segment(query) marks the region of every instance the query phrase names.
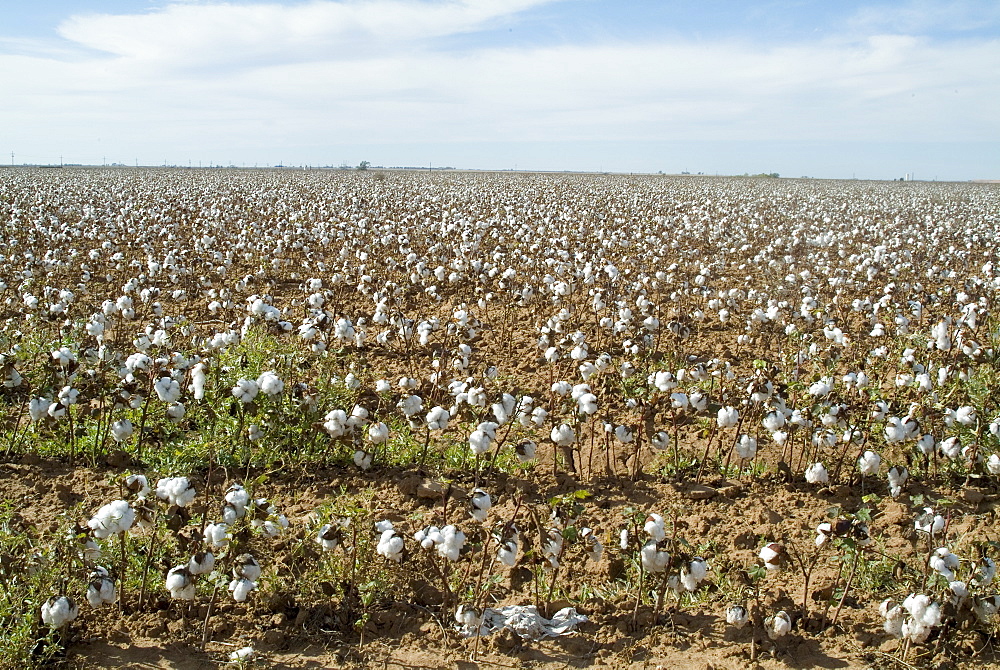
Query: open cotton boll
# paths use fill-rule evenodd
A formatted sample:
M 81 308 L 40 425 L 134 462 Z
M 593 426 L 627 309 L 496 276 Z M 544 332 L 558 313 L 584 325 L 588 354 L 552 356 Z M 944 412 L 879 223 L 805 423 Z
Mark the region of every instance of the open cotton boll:
M 765 628 L 771 640 L 775 640 L 788 634 L 791 630 L 792 624 L 790 616 L 783 609 L 776 614 L 765 619 Z
M 935 515 L 932 508 L 924 507 L 924 513 L 917 518 L 914 523 L 914 528 L 919 531 L 935 535 L 944 529 L 945 523 L 944 517 L 940 515 Z
M 187 477 L 169 477 L 158 479 L 156 487 L 156 495 L 161 499 L 166 500 L 169 504 L 184 508 L 196 498 L 196 490 L 190 485 Z
M 550 434 L 551 440 L 558 446 L 563 447 L 567 447 L 576 442 L 576 435 L 574 430 L 568 424 L 562 424 L 553 428 Z
M 658 450 L 666 450 L 670 445 L 670 437 L 665 431 L 658 431 L 651 437 L 650 442 L 652 447 Z
M 881 457 L 876 453 L 870 450 L 866 450 L 858 460 L 858 467 L 860 474 L 867 476 L 872 475 L 877 475 L 881 464 Z
M 460 555 L 461 550 L 464 546 L 466 541 L 466 535 L 452 524 L 441 528 L 441 540 L 435 544 L 439 554 L 451 561 L 457 561 Z
M 271 371 L 265 371 L 257 378 L 256 383 L 260 391 L 271 397 L 278 395 L 284 390 L 284 382 L 279 378 L 275 372 Z
M 758 447 L 758 443 L 756 439 L 748 435 L 742 434 L 736 444 L 736 449 L 737 453 L 741 459 L 751 459 L 756 455 Z
M 224 497 L 225 502 L 232 506 L 235 511 L 238 518 L 242 518 L 245 514 L 246 508 L 249 502 L 249 494 L 241 484 L 237 483 L 233 483 L 228 489 Z
M 60 628 L 77 617 L 79 610 L 76 604 L 71 599 L 66 596 L 51 597 L 41 606 L 41 616 L 43 623 L 54 629 Z
M 332 551 L 342 544 L 344 523 L 328 524 L 321 526 L 314 540 L 322 547 L 323 551 Z
M 515 565 L 519 549 L 517 540 L 513 538 L 509 538 L 499 543 L 497 557 L 504 565 L 511 566 Z
M 110 577 L 108 570 L 99 566 L 91 573 L 86 594 L 87 600 L 91 607 L 98 608 L 105 604 L 110 604 L 114 602 L 116 597 L 116 589 L 113 581 Z
M 151 490 L 146 476 L 141 474 L 131 474 L 125 477 L 125 487 L 130 491 L 136 494 L 138 498 L 143 499 L 147 497 Z
M 805 472 L 805 479 L 807 483 L 814 484 L 825 484 L 829 482 L 829 476 L 825 467 L 820 461 L 809 466 Z
M 940 547 L 934 551 L 928 560 L 929 567 L 943 576 L 949 582 L 955 579 L 955 571 L 958 567 L 960 562 L 958 557 L 945 547 Z
M 245 404 L 253 401 L 259 393 L 259 386 L 255 380 L 240 379 L 231 390 L 233 397 Z
M 387 559 L 399 563 L 402 559 L 402 553 L 404 546 L 404 542 L 403 538 L 396 534 L 394 530 L 390 527 L 382 532 L 376 548 L 377 553 Z
M 389 430 L 387 424 L 380 422 L 369 424 L 367 432 L 367 439 L 374 445 L 381 444 L 387 441 L 389 436 Z
M 447 429 L 451 417 L 449 411 L 439 406 L 434 406 L 428 413 L 425 419 L 427 428 L 431 430 L 443 430 Z
M 234 601 L 239 602 L 245 602 L 251 592 L 257 588 L 256 582 L 246 578 L 236 578 L 231 581 L 228 588 L 232 593 Z
M 212 523 L 207 525 L 204 532 L 204 538 L 207 545 L 214 549 L 222 549 L 229 545 L 232 536 L 226 523 L 218 522 L 220 523 Z
M 357 467 L 364 471 L 366 471 L 372 467 L 373 455 L 369 452 L 362 449 L 354 451 L 353 461 Z
M 252 661 L 255 657 L 256 654 L 254 649 L 250 646 L 246 646 L 231 652 L 228 657 L 228 660 L 233 663 L 246 663 Z
M 101 539 L 126 531 L 131 527 L 135 519 L 135 513 L 127 501 L 118 500 L 107 504 L 100 508 L 93 518 L 88 521 L 88 525 L 93 531 L 94 536 Z
M 727 608 L 726 619 L 727 624 L 731 625 L 738 629 L 742 629 L 749 620 L 749 614 L 745 607 L 740 605 L 734 605 Z
M 737 425 L 739 418 L 739 411 L 734 407 L 730 406 L 726 406 L 719 409 L 717 415 L 717 424 L 719 428 L 728 428 Z
M 475 519 L 481 523 L 486 521 L 488 511 L 492 506 L 492 501 L 490 496 L 486 491 L 481 488 L 477 488 L 473 490 L 470 499 L 470 513 Z
M 536 443 L 530 440 L 525 440 L 516 445 L 515 449 L 519 462 L 524 463 L 535 459 L 537 447 Z
M 690 592 L 696 591 L 700 583 L 706 578 L 708 570 L 708 566 L 706 561 L 700 557 L 695 557 L 688 563 L 682 566 L 681 573 L 681 583 L 686 590 Z
M 908 478 L 908 472 L 906 468 L 894 467 L 889 470 L 887 475 L 890 491 L 890 495 L 894 498 L 898 497 L 902 492 L 902 488 L 905 484 Z
M 651 538 L 655 542 L 659 542 L 665 540 L 665 522 L 662 516 L 655 513 L 651 513 L 646 518 L 644 524 L 644 530 Z
M 154 383 L 153 388 L 159 399 L 164 402 L 173 403 L 179 399 L 181 391 L 179 383 L 175 380 L 169 377 L 162 377 Z
M 657 541 L 650 539 L 645 543 L 640 551 L 640 558 L 643 569 L 648 572 L 655 573 L 661 573 L 665 571 L 670 561 L 670 556 L 668 552 L 659 550 Z
M 193 600 L 196 592 L 194 578 L 188 570 L 186 565 L 172 567 L 167 573 L 165 587 L 170 592 L 171 598 L 181 600 Z
M 783 546 L 777 543 L 769 543 L 763 547 L 759 553 L 759 558 L 763 561 L 764 565 L 767 570 L 779 570 L 782 566 L 786 554 Z
M 193 575 L 205 574 L 211 572 L 215 564 L 215 556 L 210 552 L 198 552 L 189 559 L 188 566 L 188 571 Z

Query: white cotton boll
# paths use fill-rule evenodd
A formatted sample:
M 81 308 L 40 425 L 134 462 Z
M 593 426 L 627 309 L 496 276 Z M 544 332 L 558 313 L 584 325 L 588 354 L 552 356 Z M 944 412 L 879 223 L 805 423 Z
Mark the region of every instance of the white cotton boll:
M 389 436 L 389 431 L 388 426 L 383 422 L 369 424 L 367 434 L 368 440 L 373 444 L 381 444 L 387 441 Z
M 205 393 L 205 386 L 207 379 L 206 371 L 207 367 L 205 363 L 200 362 L 191 370 L 191 383 L 189 387 L 195 400 L 200 400 L 204 399 Z
M 807 483 L 814 484 L 827 484 L 829 481 L 829 475 L 823 463 L 818 462 L 809 466 L 805 472 L 805 479 Z
M 371 468 L 373 459 L 373 455 L 367 451 L 359 449 L 354 452 L 353 459 L 354 464 L 362 470 L 365 471 Z
M 233 663 L 241 664 L 251 662 L 255 657 L 255 651 L 251 646 L 246 646 L 231 652 L 228 657 L 228 660 Z
M 234 601 L 239 602 L 245 602 L 251 592 L 257 588 L 256 582 L 246 578 L 238 578 L 231 581 L 228 588 L 232 593 Z
M 162 377 L 155 382 L 153 387 L 160 401 L 171 403 L 176 401 L 180 396 L 180 386 L 177 381 L 169 377 Z
M 436 406 L 427 413 L 425 420 L 429 430 L 445 430 L 448 426 L 451 417 L 449 411 L 440 406 Z
M 889 471 L 887 475 L 890 491 L 890 495 L 894 498 L 898 497 L 902 492 L 902 488 L 905 484 L 908 478 L 908 472 L 906 468 L 893 467 Z
M 906 610 L 902 607 L 896 604 L 890 599 L 886 599 L 880 604 L 879 611 L 885 620 L 883 627 L 885 632 L 896 638 L 903 637 L 903 625 L 906 618 Z
M 219 522 L 207 525 L 204 532 L 205 541 L 208 546 L 214 549 L 222 549 L 229 545 L 232 538 L 227 524 Z
M 478 455 L 488 452 L 492 445 L 493 439 L 493 435 L 486 431 L 481 429 L 477 429 L 469 436 L 469 444 L 473 454 Z
M 275 396 L 281 393 L 284 388 L 284 382 L 279 378 L 275 372 L 271 371 L 266 371 L 260 375 L 256 381 L 259 390 L 269 396 Z
M 651 513 L 646 518 L 644 524 L 644 530 L 651 538 L 655 542 L 659 542 L 665 540 L 665 522 L 662 516 L 655 513 Z
M 516 445 L 515 449 L 519 462 L 524 463 L 536 459 L 537 446 L 535 442 L 529 440 L 525 440 Z
M 765 620 L 765 628 L 771 640 L 775 640 L 788 634 L 791 630 L 792 625 L 790 616 L 783 610 Z
M 763 547 L 759 553 L 759 558 L 763 561 L 764 565 L 767 570 L 780 570 L 785 551 L 781 544 L 773 543 L 769 543 Z
M 1000 597 L 995 597 L 991 598 L 976 598 L 973 605 L 973 610 L 978 619 L 985 624 L 992 624 L 997 614 L 998 608 L 1000 605 Z
M 108 571 L 102 567 L 98 567 L 91 575 L 88 585 L 86 595 L 87 600 L 91 607 L 98 608 L 105 604 L 110 604 L 114 602 L 116 598 L 116 589 L 113 581 L 109 576 Z
M 1000 475 L 1000 455 L 993 453 L 986 461 L 986 467 L 988 472 L 993 475 Z
M 47 414 L 52 418 L 58 420 L 64 418 L 67 412 L 67 407 L 59 403 L 50 403 L 47 409 Z
M 145 475 L 139 474 L 131 474 L 125 477 L 125 487 L 130 491 L 136 494 L 138 498 L 145 499 L 151 491 L 148 481 Z
M 736 444 L 736 449 L 738 454 L 741 459 L 751 459 L 756 455 L 758 447 L 758 443 L 756 439 L 748 435 L 742 434 Z
M 402 560 L 402 553 L 404 546 L 404 542 L 402 537 L 398 536 L 392 528 L 388 528 L 381 533 L 376 549 L 377 553 L 388 560 L 392 560 L 398 563 Z
M 956 597 L 960 599 L 965 598 L 969 596 L 969 592 L 967 584 L 962 581 L 951 581 L 949 584 L 949 588 Z
M 578 412 L 581 414 L 592 415 L 596 413 L 598 408 L 597 397 L 591 393 L 584 393 L 577 399 L 578 407 Z
M 157 480 L 156 495 L 161 499 L 166 500 L 169 504 L 181 507 L 185 507 L 193 501 L 196 495 L 196 491 L 189 483 L 187 477 L 170 477 Z
M 924 513 L 915 520 L 914 526 L 916 530 L 935 535 L 944 529 L 945 523 L 944 517 L 940 515 L 935 515 L 932 508 L 924 507 Z
M 961 454 L 961 448 L 962 446 L 958 437 L 956 436 L 952 436 L 942 441 L 938 446 L 941 454 L 950 459 L 957 459 Z
M 504 565 L 511 566 L 515 565 L 516 563 L 518 551 L 518 544 L 516 540 L 512 539 L 508 539 L 500 544 L 498 548 L 498 558 Z
M 665 431 L 659 431 L 652 435 L 650 441 L 652 447 L 658 450 L 665 450 L 671 445 L 670 437 Z
M 44 398 L 34 398 L 29 403 L 29 416 L 32 422 L 36 422 L 45 417 L 47 413 L 50 401 Z
M 573 389 L 573 385 L 566 381 L 558 381 L 552 384 L 551 389 L 552 392 L 561 397 L 565 397 L 571 393 Z
M 576 442 L 577 437 L 574 430 L 568 424 L 562 424 L 553 428 L 550 434 L 551 441 L 560 447 L 567 447 Z
M 626 444 L 630 443 L 634 440 L 634 435 L 629 427 L 622 425 L 620 425 L 615 428 L 614 433 L 616 439 L 619 443 Z
M 936 445 L 933 435 L 925 434 L 917 440 L 917 447 L 920 452 L 925 455 L 929 455 L 933 452 Z
M 131 437 L 134 431 L 133 425 L 127 418 L 113 423 L 111 427 L 111 433 L 114 440 L 119 443 L 126 441 Z
M 648 572 L 653 573 L 661 573 L 665 571 L 670 559 L 669 553 L 665 551 L 659 551 L 657 547 L 657 541 L 651 539 L 645 543 L 640 552 L 640 558 L 643 569 Z
M 737 425 L 739 418 L 739 411 L 734 407 L 730 406 L 726 406 L 719 409 L 717 415 L 717 423 L 719 428 L 728 428 Z
M 940 547 L 932 554 L 928 560 L 929 567 L 937 572 L 950 582 L 955 579 L 955 571 L 959 565 L 959 558 L 944 547 Z
M 475 488 L 472 493 L 470 500 L 471 507 L 470 512 L 473 517 L 481 523 L 486 521 L 487 515 L 492 506 L 492 500 L 489 494 L 484 490 L 480 488 Z
M 193 555 L 189 560 L 187 567 L 189 572 L 193 575 L 205 574 L 211 572 L 215 564 L 215 556 L 210 552 L 200 552 Z
M 245 404 L 253 401 L 259 393 L 259 386 L 255 380 L 239 379 L 231 391 L 234 398 Z
M 749 614 L 745 607 L 738 605 L 733 605 L 727 609 L 726 618 L 727 624 L 731 625 L 738 629 L 742 629 L 749 620 Z
M 861 474 L 866 476 L 873 475 L 877 475 L 881 464 L 881 457 L 873 451 L 867 450 L 863 454 L 858 461 L 858 467 Z
M 77 605 L 69 598 L 65 596 L 51 597 L 41 606 L 41 616 L 43 623 L 54 629 L 60 628 L 71 621 L 76 618 L 79 612 Z
M 694 557 L 689 564 L 682 566 L 681 577 L 681 582 L 685 589 L 690 592 L 696 591 L 700 583 L 706 578 L 708 569 L 707 563 L 701 557 Z
M 183 419 L 186 414 L 186 408 L 184 404 L 180 403 L 175 403 L 167 406 L 165 413 L 169 420 L 174 423 L 178 423 L 183 420 Z
M 996 576 L 997 570 L 996 562 L 991 558 L 985 556 L 980 559 L 980 563 L 971 581 L 974 586 L 986 586 L 990 584 Z
M 188 570 L 186 565 L 172 567 L 167 574 L 165 583 L 166 589 L 170 592 L 171 598 L 181 600 L 193 600 L 196 594 L 194 579 Z
M 767 414 L 763 420 L 763 426 L 770 432 L 775 432 L 784 427 L 786 420 L 784 414 L 778 410 Z
M 245 514 L 246 508 L 249 502 L 249 494 L 243 486 L 237 483 L 233 483 L 228 489 L 224 497 L 225 501 L 231 505 L 235 510 L 239 519 Z
M 377 393 L 388 393 L 391 389 L 391 384 L 387 380 L 381 379 L 376 382 L 375 389 Z
M 126 531 L 131 527 L 135 519 L 135 512 L 125 500 L 118 500 L 102 506 L 95 516 L 88 521 L 88 525 L 93 531 L 94 536 L 101 539 Z
M 448 525 L 441 529 L 442 540 L 436 544 L 437 552 L 450 561 L 457 561 L 466 540 L 465 534 L 452 525 Z
M 653 374 L 648 381 L 652 385 L 658 390 L 662 392 L 667 392 L 677 387 L 677 382 L 673 374 L 668 371 L 658 371 Z

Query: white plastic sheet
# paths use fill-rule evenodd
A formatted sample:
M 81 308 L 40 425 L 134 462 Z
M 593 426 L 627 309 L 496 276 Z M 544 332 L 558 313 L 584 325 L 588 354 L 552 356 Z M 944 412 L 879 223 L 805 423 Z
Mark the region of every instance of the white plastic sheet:
M 550 620 L 541 616 L 535 606 L 509 606 L 498 609 L 487 608 L 483 617 L 483 623 L 478 632 L 479 636 L 486 636 L 505 628 L 509 629 L 522 638 L 537 641 L 547 637 L 556 637 L 573 633 L 579 623 L 587 621 L 587 617 L 576 612 L 575 608 L 569 607 L 557 611 Z M 465 637 L 475 636 L 477 632 L 473 627 L 464 626 L 460 629 Z

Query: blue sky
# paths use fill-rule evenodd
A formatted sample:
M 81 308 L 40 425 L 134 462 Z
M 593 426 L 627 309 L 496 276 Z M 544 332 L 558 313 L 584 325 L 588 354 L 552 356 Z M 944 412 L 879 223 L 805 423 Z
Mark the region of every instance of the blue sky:
M 180 164 L 372 164 L 633 172 L 780 173 L 787 176 L 951 179 L 1000 178 L 1000 3 L 989 0 L 871 2 L 612 0 L 313 0 L 309 2 L 86 0 L 29 3 L 0 0 L 0 151 L 20 162 Z

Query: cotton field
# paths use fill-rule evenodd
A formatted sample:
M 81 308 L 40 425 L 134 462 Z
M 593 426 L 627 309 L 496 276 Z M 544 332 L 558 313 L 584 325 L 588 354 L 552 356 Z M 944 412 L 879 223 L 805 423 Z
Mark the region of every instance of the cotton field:
M 518 667 L 705 665 L 712 667 L 982 667 L 997 664 L 996 503 L 1000 480 L 1000 376 L 998 372 L 1000 185 L 984 184 L 461 172 L 12 168 L 0 170 L 0 345 L 2 432 L 0 535 L 0 665 L 118 667 L 114 661 L 307 667 L 310 662 L 356 667 L 394 662 L 449 668 L 461 660 Z

